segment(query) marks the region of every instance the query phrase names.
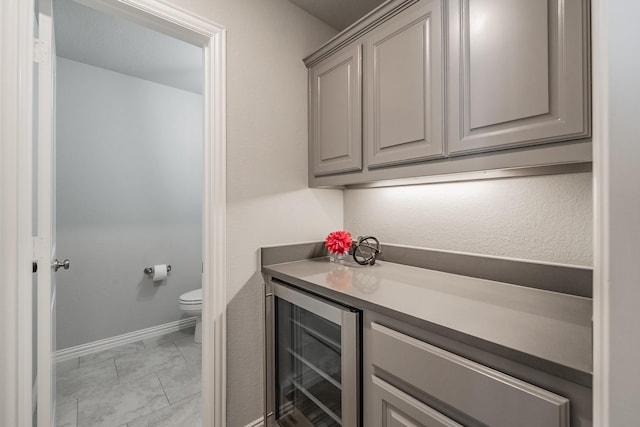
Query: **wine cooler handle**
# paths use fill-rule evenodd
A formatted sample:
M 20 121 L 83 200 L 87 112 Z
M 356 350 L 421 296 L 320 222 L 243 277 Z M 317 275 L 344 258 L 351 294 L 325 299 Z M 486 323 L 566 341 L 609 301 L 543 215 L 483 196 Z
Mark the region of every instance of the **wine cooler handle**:
M 274 295 L 292 304 L 300 307 L 337 325 L 342 326 L 342 313 L 349 310 L 341 306 L 306 295 L 300 292 L 274 282 Z

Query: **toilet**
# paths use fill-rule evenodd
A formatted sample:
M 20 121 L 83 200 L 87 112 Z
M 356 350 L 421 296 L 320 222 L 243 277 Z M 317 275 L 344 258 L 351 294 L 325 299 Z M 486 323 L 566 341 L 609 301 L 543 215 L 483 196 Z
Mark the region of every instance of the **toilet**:
M 202 301 L 203 295 L 202 288 L 182 294 L 179 298 L 180 309 L 188 315 L 196 317 L 196 325 L 194 337 L 194 341 L 197 343 L 201 343 L 202 339 L 202 332 L 201 328 L 202 324 Z

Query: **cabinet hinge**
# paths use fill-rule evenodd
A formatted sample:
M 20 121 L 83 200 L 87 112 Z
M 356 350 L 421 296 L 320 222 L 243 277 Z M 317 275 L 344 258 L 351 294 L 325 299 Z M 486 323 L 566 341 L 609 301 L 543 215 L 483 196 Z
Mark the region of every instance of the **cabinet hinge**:
M 33 62 L 40 64 L 44 64 L 48 63 L 50 55 L 50 49 L 49 44 L 38 39 L 34 39 L 34 53 Z

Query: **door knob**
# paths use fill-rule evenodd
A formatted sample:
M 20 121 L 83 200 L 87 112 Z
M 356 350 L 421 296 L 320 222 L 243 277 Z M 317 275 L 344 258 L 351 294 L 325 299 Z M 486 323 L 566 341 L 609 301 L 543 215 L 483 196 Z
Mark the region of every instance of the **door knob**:
M 64 268 L 65 270 L 69 270 L 70 266 L 70 260 L 68 259 L 66 259 L 62 262 L 58 261 L 56 258 L 52 264 L 52 268 L 53 267 L 55 272 L 57 272 L 60 268 Z

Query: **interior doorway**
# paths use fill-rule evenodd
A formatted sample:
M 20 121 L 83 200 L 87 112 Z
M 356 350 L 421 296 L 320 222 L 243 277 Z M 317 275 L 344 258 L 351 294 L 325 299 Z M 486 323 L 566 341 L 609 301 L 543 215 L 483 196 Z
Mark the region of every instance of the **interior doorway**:
M 199 425 L 201 414 L 201 337 L 196 337 L 194 323 L 201 323 L 202 203 L 202 83 L 203 77 L 202 48 L 69 0 L 53 1 L 55 52 L 55 242 L 57 258 L 71 260 L 70 270 L 59 269 L 56 275 L 56 424 L 73 426 L 154 425 Z M 188 311 L 179 310 L 182 297 L 200 293 L 200 298 L 190 298 Z M 146 274 L 145 268 L 157 270 Z
M 201 53 L 202 66 L 199 71 L 202 96 L 200 107 L 202 122 L 200 129 L 202 172 L 200 179 L 202 200 L 201 213 L 201 274 L 197 271 L 203 291 L 202 401 L 211 403 L 202 407 L 202 424 L 206 426 L 223 426 L 225 422 L 225 301 L 225 194 L 224 61 L 224 29 L 161 3 L 146 0 L 121 2 L 113 0 L 81 1 L 93 8 L 161 32 L 196 46 Z M 55 370 L 55 355 L 47 349 L 55 347 L 55 309 L 47 311 L 45 297 L 49 300 L 49 308 L 57 304 L 53 274 L 39 274 L 38 294 L 41 301 L 38 305 L 38 383 L 46 385 L 38 388 L 37 405 L 38 425 L 53 425 L 56 417 Z M 55 159 L 55 114 L 52 102 L 45 102 L 47 97 L 38 99 L 39 141 L 49 139 L 49 150 L 42 150 L 38 144 L 38 196 L 37 201 L 39 221 L 50 220 L 55 211 L 55 187 L 49 184 L 55 183 L 55 167 L 41 170 L 40 166 Z M 44 238 L 49 244 L 37 245 L 39 265 L 47 264 L 55 253 L 55 225 Z M 67 63 L 65 72 L 78 78 L 85 71 L 82 65 Z M 55 68 L 43 66 L 38 72 L 41 82 L 51 78 Z M 95 46 L 89 49 L 99 60 L 107 55 L 105 46 Z M 50 90 L 49 101 L 54 97 L 55 85 L 38 85 L 39 95 Z M 104 422 L 128 423 L 137 420 L 134 414 Z M 42 13 L 51 12 L 50 0 L 42 0 L 46 5 L 40 8 Z M 41 55 L 51 54 L 55 45 L 51 39 L 49 50 L 43 49 Z M 76 420 L 80 413 L 80 400 L 76 398 Z M 110 339 L 97 340 L 104 350 Z M 37 241 L 45 231 L 46 227 L 38 227 Z M 49 16 L 55 26 L 55 12 Z M 49 64 L 55 64 L 55 58 L 49 57 Z M 97 154 L 95 161 L 105 160 L 104 153 L 102 159 Z M 115 390 L 113 396 L 122 395 L 121 391 Z M 174 404 L 182 401 L 176 394 Z M 171 400 L 163 389 L 168 404 Z M 46 36 L 39 43 L 47 43 Z M 48 194 L 43 188 L 53 189 Z

